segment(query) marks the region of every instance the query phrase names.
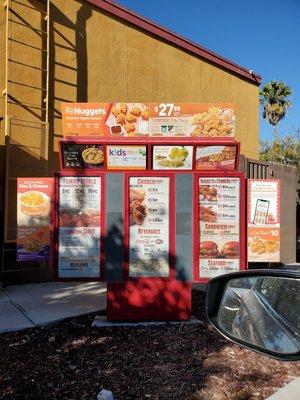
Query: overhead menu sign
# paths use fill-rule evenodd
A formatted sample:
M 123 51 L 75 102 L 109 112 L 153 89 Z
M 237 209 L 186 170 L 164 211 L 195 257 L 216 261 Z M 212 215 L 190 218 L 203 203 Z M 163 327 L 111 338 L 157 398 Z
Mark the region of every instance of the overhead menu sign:
M 231 138 L 235 137 L 236 108 L 235 104 L 219 103 L 61 103 L 62 119 L 62 129 L 64 137 L 69 136 L 90 136 L 127 137 L 187 137 L 206 138 L 210 137 L 217 138 Z
M 248 195 L 247 199 L 248 213 L 248 262 L 280 262 L 280 181 L 275 179 L 248 179 Z

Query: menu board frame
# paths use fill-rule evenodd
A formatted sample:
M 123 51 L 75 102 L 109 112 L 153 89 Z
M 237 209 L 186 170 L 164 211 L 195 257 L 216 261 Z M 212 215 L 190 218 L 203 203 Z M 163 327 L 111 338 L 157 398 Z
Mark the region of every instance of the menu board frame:
M 125 250 L 123 266 L 123 277 L 124 281 L 135 281 L 148 279 L 161 281 L 162 280 L 170 281 L 175 280 L 176 271 L 175 270 L 175 178 L 174 174 L 154 171 L 144 171 L 139 173 L 131 172 L 124 172 L 125 186 L 125 194 L 124 211 L 124 242 Z M 162 277 L 143 275 L 133 277 L 129 275 L 129 248 L 130 244 L 129 242 L 130 238 L 129 223 L 130 207 L 129 200 L 130 178 L 133 177 L 157 178 L 160 177 L 169 178 L 169 272 L 168 276 Z
M 96 171 L 102 172 L 107 171 L 111 172 L 146 171 L 147 173 L 152 171 L 161 172 L 168 172 L 170 171 L 178 173 L 183 172 L 188 173 L 196 172 L 200 174 L 201 170 L 196 170 L 196 153 L 197 147 L 218 146 L 236 146 L 237 150 L 236 155 L 236 169 L 238 169 L 239 163 L 240 143 L 233 139 L 227 138 L 222 139 L 216 138 L 193 138 L 185 137 L 178 139 L 178 137 L 171 138 L 167 140 L 165 139 L 153 137 L 150 141 L 144 138 L 135 138 L 131 140 L 125 140 L 128 138 L 115 138 L 102 137 L 90 139 L 87 137 L 81 137 L 71 136 L 59 141 L 59 163 L 61 171 L 77 171 L 77 173 L 85 172 L 88 169 L 75 167 L 64 167 L 63 156 L 63 145 L 66 143 L 72 145 L 87 145 L 94 146 L 101 145 L 104 153 L 104 163 L 99 167 L 87 168 Z M 128 169 L 123 167 L 115 168 L 108 168 L 107 163 L 107 146 L 146 146 L 146 169 Z M 155 146 L 165 147 L 163 146 L 174 147 L 181 146 L 192 147 L 192 168 L 187 169 L 177 168 L 166 168 L 153 170 L 153 155 Z M 219 171 L 227 173 L 229 171 L 223 170 L 216 170 Z
M 193 234 L 194 238 L 193 245 L 193 281 L 203 283 L 208 282 L 211 278 L 201 276 L 199 269 L 199 245 L 201 238 L 200 239 L 199 218 L 199 209 L 198 205 L 199 201 L 199 178 L 238 178 L 240 183 L 239 188 L 240 201 L 239 208 L 239 213 L 240 217 L 239 220 L 240 224 L 239 229 L 240 251 L 239 261 L 239 269 L 238 271 L 245 270 L 247 265 L 246 238 L 246 218 L 242 218 L 245 216 L 246 194 L 244 173 L 240 172 L 226 171 L 226 173 L 218 171 L 213 171 L 209 172 L 195 172 L 193 178 L 194 179 L 193 186 L 193 201 L 196 207 L 194 207 L 193 226 Z
M 105 174 L 96 170 L 81 170 L 80 172 L 76 170 L 64 171 L 56 172 L 54 179 L 55 195 L 54 202 L 55 200 L 54 215 L 54 242 L 55 244 L 53 253 L 54 253 L 54 281 L 68 282 L 77 281 L 77 282 L 106 281 L 105 270 L 105 245 L 104 240 L 106 233 L 106 210 L 105 181 Z M 99 277 L 60 277 L 58 269 L 59 235 L 59 181 L 60 177 L 100 177 L 100 187 L 101 193 L 99 201 L 101 206 L 100 225 L 100 271 Z

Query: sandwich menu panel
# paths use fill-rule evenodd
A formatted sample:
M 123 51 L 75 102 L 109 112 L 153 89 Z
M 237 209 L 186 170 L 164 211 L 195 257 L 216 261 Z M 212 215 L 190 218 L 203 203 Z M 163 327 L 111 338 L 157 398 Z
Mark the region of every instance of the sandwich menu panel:
M 199 276 L 202 278 L 211 278 L 218 275 L 239 270 L 240 266 L 240 180 L 236 177 L 200 177 L 198 180 L 199 199 L 199 236 L 200 240 L 199 247 Z

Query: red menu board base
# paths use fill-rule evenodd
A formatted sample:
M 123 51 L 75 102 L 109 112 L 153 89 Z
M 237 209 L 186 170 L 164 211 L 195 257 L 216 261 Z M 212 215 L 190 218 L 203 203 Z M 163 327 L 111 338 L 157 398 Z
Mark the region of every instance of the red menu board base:
M 107 283 L 107 320 L 113 321 L 118 320 L 186 320 L 191 319 L 191 283 L 179 281 L 169 281 L 164 279 L 150 278 L 140 278 L 135 280 L 122 283 Z

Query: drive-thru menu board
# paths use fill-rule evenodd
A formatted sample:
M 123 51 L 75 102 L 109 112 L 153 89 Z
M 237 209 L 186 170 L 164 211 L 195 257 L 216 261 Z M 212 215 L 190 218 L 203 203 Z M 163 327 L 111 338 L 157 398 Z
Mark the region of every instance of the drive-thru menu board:
M 100 242 L 101 234 L 100 221 L 101 199 L 101 177 L 97 176 L 59 176 L 59 212 L 58 235 L 58 274 L 59 278 L 100 278 Z
M 169 192 L 170 178 L 166 177 L 140 177 L 129 177 L 129 272 L 129 277 L 145 277 L 149 276 L 156 277 L 169 277 Z
M 209 278 L 236 270 L 240 269 L 240 197 L 240 182 L 239 178 L 231 177 L 199 177 L 199 236 L 200 240 L 199 247 L 199 276 Z
M 249 179 L 248 182 L 248 261 L 253 262 L 280 262 L 280 181 L 273 179 L 268 180 L 258 179 Z

